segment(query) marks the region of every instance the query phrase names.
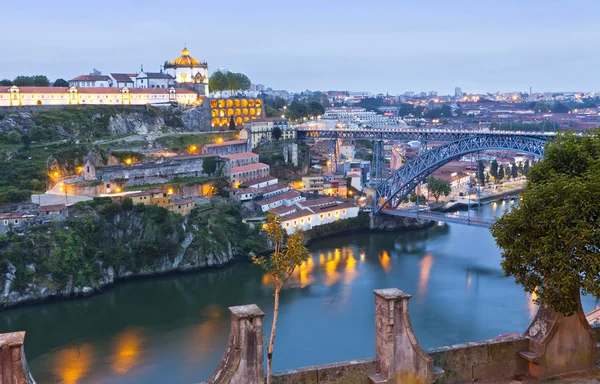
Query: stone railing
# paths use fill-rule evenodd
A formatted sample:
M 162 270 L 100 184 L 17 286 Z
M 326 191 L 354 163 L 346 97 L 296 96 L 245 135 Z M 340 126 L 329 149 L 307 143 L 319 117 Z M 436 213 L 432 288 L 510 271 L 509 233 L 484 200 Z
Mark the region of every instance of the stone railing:
M 411 327 L 407 301 L 412 297 L 396 288 L 375 290 L 375 358 L 312 366 L 276 373 L 272 379 L 272 384 L 337 384 L 464 383 L 487 379 L 511 379 L 518 377 L 550 378 L 567 374 L 591 371 L 600 360 L 597 338 L 600 333 L 600 325 L 590 326 L 586 319 L 581 306 L 576 314 L 565 317 L 545 307 L 541 307 L 524 335 L 515 334 L 505 338 L 482 341 L 432 349 L 425 351 L 420 347 Z M 265 314 L 255 305 L 231 307 L 231 327 L 229 341 L 224 355 L 219 365 L 206 384 L 264 384 L 262 319 Z M 28 369 L 23 350 L 24 331 L 0 335 L 0 384 L 35 384 Z

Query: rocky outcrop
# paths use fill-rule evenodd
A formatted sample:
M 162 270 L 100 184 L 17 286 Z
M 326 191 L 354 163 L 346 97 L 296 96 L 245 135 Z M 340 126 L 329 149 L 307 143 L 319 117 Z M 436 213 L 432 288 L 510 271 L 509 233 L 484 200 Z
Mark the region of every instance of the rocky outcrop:
M 130 113 L 126 114 L 118 114 L 111 116 L 108 122 L 108 130 L 112 136 L 131 134 L 138 134 L 142 135 L 159 132 L 161 128 L 165 126 L 165 122 L 162 116 L 155 116 L 145 113 Z
M 187 130 L 203 132 L 208 132 L 212 130 L 211 123 L 211 110 L 207 103 L 203 103 L 196 107 L 188 110 L 183 113 L 181 117 L 181 120 L 184 126 Z
M 418 229 L 425 228 L 429 227 L 433 225 L 432 221 L 403 217 L 394 216 L 386 215 L 378 215 L 372 218 L 371 217 L 370 229 L 376 231 L 396 231 L 402 229 Z

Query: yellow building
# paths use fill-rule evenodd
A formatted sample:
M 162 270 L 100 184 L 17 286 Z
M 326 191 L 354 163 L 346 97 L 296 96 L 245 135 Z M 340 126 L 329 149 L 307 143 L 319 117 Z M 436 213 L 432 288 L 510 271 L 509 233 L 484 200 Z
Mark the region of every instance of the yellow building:
M 0 106 L 14 106 L 57 105 L 140 105 L 166 103 L 174 102 L 186 105 L 190 105 L 197 101 L 198 95 L 195 91 L 181 88 L 139 88 L 87 87 L 19 87 L 15 86 L 5 87 L 0 87 Z
M 174 198 L 171 205 L 166 208 L 170 211 L 185 216 L 189 215 L 194 208 L 195 207 L 195 203 L 193 199 L 182 199 Z
M 211 127 L 221 127 L 228 126 L 232 117 L 236 126 L 243 125 L 245 122 L 262 118 L 264 114 L 263 103 L 263 99 L 245 98 L 213 98 L 205 101 L 210 103 L 211 115 L 212 118 L 211 123 Z

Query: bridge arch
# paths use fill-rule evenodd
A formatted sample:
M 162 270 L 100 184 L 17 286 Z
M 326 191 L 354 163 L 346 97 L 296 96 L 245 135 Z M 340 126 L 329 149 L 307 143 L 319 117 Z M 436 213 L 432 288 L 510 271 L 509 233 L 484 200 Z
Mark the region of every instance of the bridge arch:
M 435 171 L 452 160 L 471 153 L 486 150 L 505 150 L 526 153 L 535 157 L 542 158 L 544 153 L 545 138 L 539 138 L 523 136 L 505 135 L 495 136 L 472 136 L 453 141 L 434 148 L 409 161 L 378 185 L 375 192 L 374 214 L 378 213 L 388 204 L 394 208 L 413 191 L 416 186 L 422 182 Z

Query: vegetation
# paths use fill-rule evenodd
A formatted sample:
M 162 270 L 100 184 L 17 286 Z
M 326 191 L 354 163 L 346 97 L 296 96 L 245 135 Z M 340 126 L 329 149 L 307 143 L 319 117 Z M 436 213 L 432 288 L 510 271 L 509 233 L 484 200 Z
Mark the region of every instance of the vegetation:
M 274 250 L 269 259 L 262 257 L 253 257 L 254 263 L 259 265 L 270 275 L 274 290 L 274 315 L 272 327 L 267 349 L 267 384 L 271 384 L 273 350 L 278 316 L 280 291 L 294 271 L 308 256 L 308 249 L 304 246 L 303 239 L 303 232 L 297 231 L 288 237 L 285 243 L 286 249 L 283 250 L 286 233 L 282 226 L 278 217 L 272 213 L 268 213 L 265 228 L 269 239 L 274 246 Z
M 280 127 L 274 127 L 272 130 L 272 138 L 275 140 L 279 140 L 282 136 L 282 131 Z
M 427 185 L 430 192 L 438 203 L 440 195 L 448 196 L 451 191 L 451 186 L 450 182 L 434 176 L 430 176 L 427 180 Z
M 452 109 L 449 105 L 445 104 L 444 103 L 441 107 L 428 110 L 423 116 L 427 118 L 453 117 L 453 114 Z
M 250 79 L 246 75 L 239 73 L 228 72 L 224 73 L 220 71 L 215 71 L 209 79 L 209 84 L 210 92 L 220 92 L 225 90 L 229 90 L 234 94 L 240 90 L 246 90 L 250 88 L 251 84 Z
M 521 203 L 496 221 L 490 230 L 502 251 L 502 266 L 506 275 L 511 276 L 528 292 L 537 294 L 537 303 L 546 305 L 565 315 L 570 315 L 580 308 L 579 292 L 600 296 L 600 285 L 598 279 L 600 268 L 600 183 L 598 179 L 600 172 L 600 130 L 596 130 L 583 138 L 578 138 L 571 134 L 560 135 L 545 148 L 545 159 L 529 168 L 527 189 L 523 192 Z
M 212 156 L 214 157 L 209 157 L 203 158 L 203 161 L 202 165 L 203 169 L 203 173 L 209 175 L 213 175 L 217 169 L 217 165 L 216 156 Z
M 215 143 L 219 141 L 226 141 L 235 139 L 236 135 L 236 132 L 223 132 L 221 133 L 205 133 L 197 134 L 175 135 L 160 137 L 155 142 L 166 148 L 169 148 L 177 151 L 184 150 L 193 145 L 200 146 L 207 144 Z
M 64 79 L 60 78 L 59 78 L 55 80 L 53 84 L 53 87 L 69 87 L 69 82 Z

